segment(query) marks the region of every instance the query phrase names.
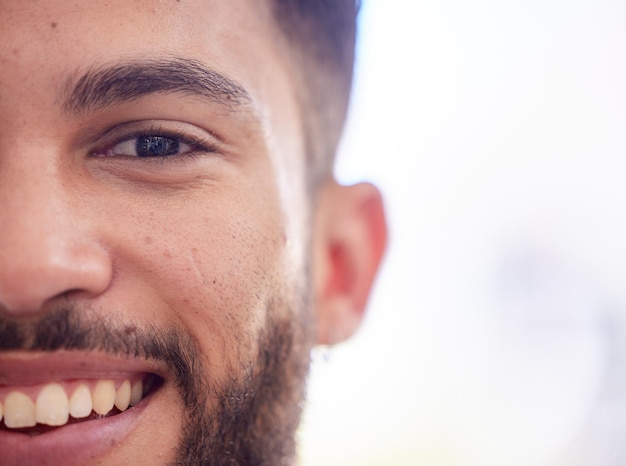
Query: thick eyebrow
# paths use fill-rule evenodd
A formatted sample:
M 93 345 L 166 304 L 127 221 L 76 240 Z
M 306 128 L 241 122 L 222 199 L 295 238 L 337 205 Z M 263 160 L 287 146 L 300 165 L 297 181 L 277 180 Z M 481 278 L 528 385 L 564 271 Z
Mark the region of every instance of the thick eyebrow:
M 159 93 L 199 96 L 227 107 L 232 110 L 243 107 L 250 107 L 251 99 L 247 91 L 239 84 L 222 74 L 206 67 L 196 60 L 179 58 L 158 59 L 160 60 L 147 59 L 117 62 L 111 66 L 98 68 L 94 67 L 89 69 L 78 78 L 72 77 L 67 80 L 62 92 L 61 101 L 65 111 L 78 114 L 91 110 L 102 109 L 106 107 L 133 101 L 150 94 Z

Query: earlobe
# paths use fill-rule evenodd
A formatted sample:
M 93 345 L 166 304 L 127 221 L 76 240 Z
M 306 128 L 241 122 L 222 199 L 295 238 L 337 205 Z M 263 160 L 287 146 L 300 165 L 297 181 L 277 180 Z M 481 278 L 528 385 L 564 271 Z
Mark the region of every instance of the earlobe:
M 316 218 L 315 259 L 316 304 L 318 322 L 318 344 L 335 344 L 347 339 L 356 331 L 362 319 L 370 291 L 386 246 L 386 226 L 382 198 L 377 188 L 370 184 L 364 183 L 352 186 L 340 186 L 333 181 L 323 188 Z

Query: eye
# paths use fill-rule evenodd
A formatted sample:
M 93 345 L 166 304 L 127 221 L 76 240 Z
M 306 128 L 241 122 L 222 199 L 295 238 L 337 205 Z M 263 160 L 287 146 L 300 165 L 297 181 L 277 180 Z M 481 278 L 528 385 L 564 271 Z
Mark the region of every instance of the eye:
M 193 151 L 191 145 L 180 140 L 180 138 L 160 135 L 139 135 L 116 144 L 107 151 L 107 155 L 118 156 L 143 157 L 167 157 L 180 155 Z
M 220 154 L 220 141 L 218 137 L 207 131 L 190 124 L 173 121 L 155 121 L 144 120 L 120 124 L 106 131 L 90 152 L 91 157 L 102 158 L 116 158 L 129 161 L 141 159 L 145 161 L 182 161 L 188 159 L 193 159 L 202 155 L 215 155 Z

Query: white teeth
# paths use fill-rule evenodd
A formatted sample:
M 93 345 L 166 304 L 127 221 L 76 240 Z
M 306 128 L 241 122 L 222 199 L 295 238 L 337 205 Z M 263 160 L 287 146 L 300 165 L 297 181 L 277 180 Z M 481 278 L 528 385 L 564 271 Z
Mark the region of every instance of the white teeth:
M 85 384 L 81 384 L 73 393 L 69 400 L 69 409 L 70 415 L 74 418 L 83 418 L 88 416 L 91 414 L 93 407 L 91 395 L 89 388 Z
M 35 405 L 36 423 L 52 426 L 61 426 L 67 424 L 69 417 L 69 404 L 67 396 L 62 386 L 56 383 L 52 383 L 45 386 L 39 394 Z
M 111 380 L 99 380 L 91 392 L 88 383 L 80 383 L 69 398 L 65 389 L 60 383 L 51 383 L 43 387 L 39 393 L 35 402 L 26 394 L 16 390 L 9 392 L 4 399 L 0 399 L 0 422 L 4 421 L 4 425 L 8 428 L 22 428 L 33 427 L 38 424 L 53 426 L 62 426 L 68 423 L 70 416 L 75 419 L 87 418 L 94 412 L 100 415 L 106 415 L 116 407 L 120 411 L 124 411 L 141 401 L 143 397 L 143 382 L 138 380 L 132 387 L 129 380 L 124 380 L 117 391 L 115 387 L 115 382 Z
M 93 406 L 93 410 L 100 415 L 104 415 L 112 410 L 115 402 L 116 394 L 114 382 L 111 380 L 102 380 L 97 383 L 92 396 Z
M 4 419 L 5 425 L 9 428 L 17 428 L 32 427 L 36 425 L 35 410 L 35 405 L 29 397 L 20 392 L 15 391 L 8 394 L 5 399 L 5 407 Z
M 119 388 L 116 393 L 115 401 L 115 405 L 120 411 L 124 411 L 129 408 L 131 397 L 131 384 L 127 379 Z
M 143 397 L 143 385 L 142 381 L 138 381 L 132 388 L 130 402 L 130 406 L 134 406 L 140 402 Z

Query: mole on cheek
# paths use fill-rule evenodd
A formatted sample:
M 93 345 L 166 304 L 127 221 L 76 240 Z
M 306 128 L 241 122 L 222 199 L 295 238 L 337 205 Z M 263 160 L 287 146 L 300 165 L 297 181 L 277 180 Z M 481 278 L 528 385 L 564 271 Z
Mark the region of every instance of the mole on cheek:
M 53 22 L 51 23 L 50 24 L 51 28 L 54 29 L 57 27 L 58 23 L 54 22 Z

